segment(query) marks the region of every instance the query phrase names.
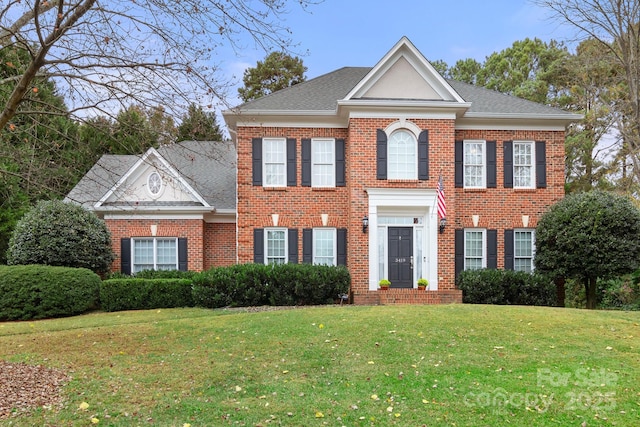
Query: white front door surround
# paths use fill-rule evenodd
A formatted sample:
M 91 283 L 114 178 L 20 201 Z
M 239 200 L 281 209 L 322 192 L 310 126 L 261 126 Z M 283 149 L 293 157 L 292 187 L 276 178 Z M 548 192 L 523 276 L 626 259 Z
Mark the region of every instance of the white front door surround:
M 414 265 L 414 276 L 421 270 L 422 276 L 429 281 L 429 290 L 438 290 L 437 270 L 438 242 L 438 223 L 436 203 L 437 197 L 437 189 L 405 189 L 383 188 L 367 188 L 369 207 L 368 211 L 369 225 L 369 290 L 377 290 L 379 281 L 386 273 L 387 266 L 383 264 L 386 257 L 386 241 L 385 226 L 401 225 L 413 227 L 414 231 Z M 414 288 L 417 287 L 417 281 L 418 277 L 414 277 Z

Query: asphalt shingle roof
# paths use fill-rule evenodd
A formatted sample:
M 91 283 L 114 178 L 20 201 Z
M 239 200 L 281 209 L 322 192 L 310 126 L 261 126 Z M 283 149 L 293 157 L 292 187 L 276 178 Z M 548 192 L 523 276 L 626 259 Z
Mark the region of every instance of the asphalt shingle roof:
M 185 141 L 180 143 L 164 145 L 157 149 L 158 153 L 211 205 L 218 209 L 235 209 L 236 195 L 236 153 L 235 146 L 230 142 L 192 141 Z M 98 161 L 69 193 L 65 200 L 78 203 L 89 209 L 108 192 L 127 171 L 140 159 L 140 155 L 103 155 Z
M 246 103 L 237 107 L 241 111 L 249 112 L 254 111 L 335 111 L 338 100 L 344 99 L 349 92 L 371 71 L 372 67 L 345 67 Z M 499 114 L 544 115 L 570 114 L 565 111 L 505 94 L 499 92 L 453 80 L 447 80 L 453 89 L 467 102 L 472 102 L 471 108 L 467 112 L 491 115 Z

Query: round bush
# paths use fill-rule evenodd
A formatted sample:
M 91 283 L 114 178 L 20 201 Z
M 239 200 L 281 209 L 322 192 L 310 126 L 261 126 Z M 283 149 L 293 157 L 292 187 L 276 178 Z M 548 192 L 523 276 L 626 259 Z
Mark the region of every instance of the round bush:
M 0 266 L 0 320 L 23 320 L 70 316 L 82 313 L 97 307 L 99 295 L 100 277 L 88 269 L 82 269 L 36 265 L 27 266 Z
M 9 243 L 9 248 L 7 252 L 7 264 L 12 265 L 23 265 L 36 264 L 82 268 L 87 268 L 99 274 L 107 273 L 114 259 L 114 255 L 111 246 L 111 237 L 105 223 L 94 214 L 77 205 L 60 201 L 41 201 L 27 213 L 23 217 L 17 224 Z

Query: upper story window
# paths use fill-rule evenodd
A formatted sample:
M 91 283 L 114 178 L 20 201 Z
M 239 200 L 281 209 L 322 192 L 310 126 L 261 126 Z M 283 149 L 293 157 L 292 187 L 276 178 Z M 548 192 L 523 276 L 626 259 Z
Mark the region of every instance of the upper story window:
M 159 195 L 162 189 L 163 182 L 162 178 L 158 172 L 154 171 L 148 176 L 147 181 L 147 188 L 150 194 L 155 197 Z
M 485 250 L 486 244 L 485 240 L 486 236 L 485 230 L 481 229 L 464 229 L 464 270 L 474 270 L 486 268 L 487 264 L 486 254 Z
M 513 141 L 513 184 L 514 188 L 535 188 L 535 154 L 534 143 L 530 141 Z
M 513 266 L 515 271 L 533 272 L 534 267 L 533 261 L 535 252 L 535 230 L 514 230 L 514 262 Z
M 287 161 L 286 138 L 264 138 L 262 142 L 263 144 L 263 180 L 264 186 L 279 187 L 283 187 L 287 185 Z
M 417 179 L 417 142 L 415 136 L 407 130 L 399 130 L 392 133 L 388 140 L 388 179 Z
M 464 152 L 463 156 L 464 160 L 464 164 L 463 168 L 464 172 L 464 188 L 486 188 L 486 164 L 485 141 L 477 140 L 464 140 Z
M 336 167 L 335 140 L 332 138 L 324 138 L 322 139 L 312 139 L 311 142 L 312 180 L 311 185 L 314 187 L 334 187 L 336 184 Z

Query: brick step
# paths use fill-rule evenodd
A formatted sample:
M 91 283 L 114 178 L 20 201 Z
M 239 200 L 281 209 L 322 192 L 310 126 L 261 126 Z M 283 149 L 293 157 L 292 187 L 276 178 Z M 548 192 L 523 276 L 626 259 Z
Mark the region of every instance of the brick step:
M 353 295 L 353 303 L 365 305 L 387 305 L 410 304 L 435 304 L 462 303 L 462 290 L 442 290 L 432 291 L 413 289 L 392 289 L 387 290 L 371 291 L 361 294 L 357 293 Z

